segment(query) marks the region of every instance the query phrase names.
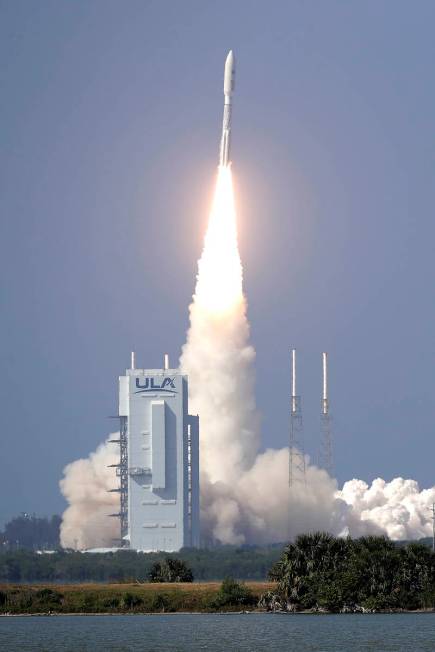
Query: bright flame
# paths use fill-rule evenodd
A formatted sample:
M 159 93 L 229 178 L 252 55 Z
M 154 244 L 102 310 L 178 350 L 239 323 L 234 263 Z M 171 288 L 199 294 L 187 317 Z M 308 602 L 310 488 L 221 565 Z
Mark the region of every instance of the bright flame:
M 435 501 L 435 487 L 421 491 L 415 481 L 398 478 L 389 483 L 377 478 L 370 486 L 360 480 L 350 480 L 337 492 L 336 481 L 306 461 L 307 486 L 294 487 L 289 501 L 288 478 L 288 449 L 267 450 L 259 455 L 259 420 L 255 403 L 255 351 L 249 343 L 249 326 L 242 289 L 242 271 L 237 244 L 237 233 L 231 171 L 230 167 L 220 167 L 218 173 L 217 183 L 203 252 L 199 264 L 196 292 L 190 308 L 190 326 L 180 361 L 181 371 L 189 376 L 189 411 L 200 416 L 201 524 L 206 537 L 233 544 L 280 541 L 304 531 L 323 530 L 342 535 L 360 536 L 367 533 L 385 533 L 395 539 L 411 539 L 430 535 L 432 526 L 428 510 Z M 60 489 L 70 505 L 63 515 L 61 541 L 63 546 L 76 548 L 110 546 L 118 533 L 116 520 L 107 517 L 119 509 L 119 496 L 115 492 L 117 481 L 113 467 L 117 459 L 113 445 L 107 442 L 86 460 L 79 460 L 65 467 Z
M 242 270 L 237 242 L 237 230 L 231 167 L 219 166 L 217 181 L 203 252 L 198 264 L 198 273 L 195 300 L 199 306 L 209 312 L 220 314 L 224 313 L 243 301 L 242 284 Z

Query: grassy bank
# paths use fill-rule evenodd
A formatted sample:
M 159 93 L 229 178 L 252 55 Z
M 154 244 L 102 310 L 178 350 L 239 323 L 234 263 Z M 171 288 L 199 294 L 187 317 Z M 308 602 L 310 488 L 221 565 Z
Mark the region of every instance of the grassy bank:
M 249 598 L 246 603 L 222 601 L 221 583 L 212 582 L 208 583 L 176 584 L 90 584 L 49 586 L 45 585 L 14 585 L 8 584 L 0 585 L 0 614 L 71 613 L 137 613 L 235 611 L 255 609 L 259 598 L 262 593 L 273 588 L 275 584 L 268 582 L 249 582 L 245 584 Z

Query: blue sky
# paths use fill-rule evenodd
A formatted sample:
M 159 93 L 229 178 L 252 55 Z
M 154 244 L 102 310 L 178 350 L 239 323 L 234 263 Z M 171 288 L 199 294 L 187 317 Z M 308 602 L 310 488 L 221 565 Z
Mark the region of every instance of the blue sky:
M 92 451 L 113 427 L 117 406 L 117 377 L 128 363 L 132 348 L 143 366 L 159 366 L 165 351 L 177 360 L 188 324 L 188 309 L 215 179 L 221 118 L 223 65 L 227 51 L 233 47 L 238 62 L 233 123 L 233 162 L 239 219 L 240 242 L 253 343 L 257 351 L 257 390 L 265 447 L 286 445 L 288 434 L 289 349 L 297 347 L 307 451 L 318 453 L 322 350 L 330 353 L 330 387 L 337 479 L 407 476 L 426 486 L 434 484 L 434 427 L 435 307 L 433 297 L 434 204 L 435 14 L 434 2 L 368 1 L 287 2 L 38 1 L 0 1 L 0 114 L 1 370 L 2 426 L 0 469 L 0 521 L 22 510 L 50 514 L 64 508 L 57 484 L 65 464 Z

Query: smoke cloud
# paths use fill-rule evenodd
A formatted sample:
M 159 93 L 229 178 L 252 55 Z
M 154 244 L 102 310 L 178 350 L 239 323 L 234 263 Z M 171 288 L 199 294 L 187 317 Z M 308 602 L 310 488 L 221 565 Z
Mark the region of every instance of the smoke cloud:
M 366 482 L 354 479 L 345 483 L 341 491 L 337 492 L 337 497 L 345 502 L 352 514 L 356 516 L 361 524 L 365 524 L 370 528 L 372 523 L 393 540 L 415 539 L 429 536 L 433 533 L 429 510 L 435 501 L 435 487 L 421 491 L 418 484 L 415 480 L 398 477 L 389 482 L 379 478 L 374 480 L 370 486 Z
M 112 433 L 106 442 L 102 444 L 86 459 L 79 459 L 66 466 L 64 470 L 64 476 L 60 483 L 61 492 L 69 504 L 63 515 L 60 534 L 61 545 L 65 548 L 81 549 L 114 546 L 114 539 L 119 539 L 119 519 L 109 517 L 110 514 L 119 512 L 119 493 L 109 491 L 116 488 L 118 484 L 114 468 L 108 465 L 119 463 L 119 448 L 114 444 L 110 444 L 108 440 L 119 438 L 119 433 Z
M 350 481 L 339 491 L 335 480 L 306 460 L 306 479 L 299 478 L 290 489 L 288 485 L 289 449 L 259 451 L 259 421 L 255 405 L 255 352 L 249 342 L 249 328 L 242 286 L 242 269 L 237 243 L 236 216 L 230 168 L 220 168 L 214 201 L 202 255 L 199 261 L 196 288 L 190 308 L 190 327 L 180 361 L 181 368 L 189 376 L 190 410 L 200 415 L 201 521 L 205 538 L 233 544 L 283 541 L 305 531 L 327 530 L 335 534 L 358 536 L 369 533 L 386 533 L 392 538 L 412 538 L 428 535 L 431 527 L 427 509 L 435 496 L 435 488 L 421 493 L 416 482 L 398 478 L 389 483 L 379 479 L 374 481 L 371 487 L 359 480 Z
M 288 483 L 289 449 L 260 451 L 259 419 L 255 402 L 255 352 L 249 341 L 249 326 L 238 245 L 231 168 L 219 168 L 215 194 L 203 251 L 199 261 L 195 292 L 190 308 L 190 326 L 180 360 L 180 367 L 189 377 L 189 407 L 191 413 L 200 415 L 201 526 L 205 540 L 234 544 L 285 541 L 302 532 L 324 529 L 336 535 L 386 534 L 393 539 L 412 539 L 431 535 L 430 506 L 435 500 L 435 487 L 421 491 L 416 481 L 396 478 L 390 482 L 378 478 L 369 485 L 361 480 L 351 479 L 339 490 L 335 479 L 306 460 L 306 481 L 299 477 L 290 490 Z M 113 468 L 107 466 L 117 462 L 118 449 L 106 442 L 87 458 L 66 466 L 60 487 L 69 505 L 63 516 L 61 540 L 63 547 L 83 548 L 111 546 L 119 534 L 119 523 L 107 514 L 119 512 L 119 494 L 108 492 L 119 484 Z

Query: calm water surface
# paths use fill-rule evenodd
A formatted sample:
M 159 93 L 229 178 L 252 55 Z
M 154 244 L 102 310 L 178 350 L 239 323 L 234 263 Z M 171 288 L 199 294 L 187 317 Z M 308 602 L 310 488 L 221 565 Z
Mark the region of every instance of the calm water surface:
M 178 651 L 247 651 L 348 652 L 435 652 L 435 614 L 355 615 L 290 615 L 248 614 L 215 615 L 173 614 L 175 615 L 19 617 L 0 618 L 0 648 L 1 652 L 18 651 L 94 651 Z

